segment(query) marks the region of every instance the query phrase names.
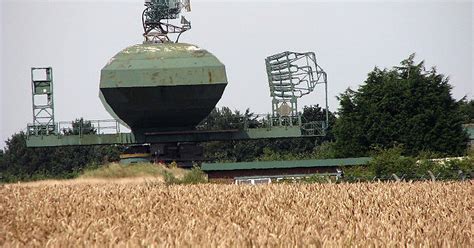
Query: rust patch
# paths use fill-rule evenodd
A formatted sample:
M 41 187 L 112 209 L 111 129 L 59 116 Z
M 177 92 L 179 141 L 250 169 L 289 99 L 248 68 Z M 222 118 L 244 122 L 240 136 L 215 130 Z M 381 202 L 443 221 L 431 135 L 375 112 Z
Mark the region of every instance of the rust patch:
M 194 51 L 190 54 L 192 54 L 192 56 L 197 57 L 201 57 L 205 55 L 205 51 L 201 50 L 196 50 L 198 51 Z
M 151 79 L 153 80 L 151 81 L 156 81 L 159 76 L 159 72 L 155 72 L 154 74 L 153 72 Z
M 208 71 L 209 82 L 212 82 L 212 75 L 211 71 Z

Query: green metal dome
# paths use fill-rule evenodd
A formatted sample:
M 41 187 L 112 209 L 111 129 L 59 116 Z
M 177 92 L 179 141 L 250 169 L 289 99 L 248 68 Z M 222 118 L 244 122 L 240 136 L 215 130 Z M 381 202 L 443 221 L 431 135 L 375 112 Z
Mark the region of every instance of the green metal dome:
M 194 45 L 182 43 L 161 43 L 157 44 L 140 44 L 126 48 L 113 57 L 107 65 L 101 70 L 100 89 L 100 99 L 110 114 L 128 126 L 136 133 L 161 131 L 184 130 L 192 129 L 210 113 L 220 99 L 227 84 L 227 79 L 224 65 L 211 53 Z

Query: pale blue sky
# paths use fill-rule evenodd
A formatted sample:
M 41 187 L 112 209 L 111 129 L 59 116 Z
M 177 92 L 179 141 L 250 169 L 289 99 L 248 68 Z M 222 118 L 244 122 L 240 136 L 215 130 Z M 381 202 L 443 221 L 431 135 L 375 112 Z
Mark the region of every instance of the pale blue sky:
M 466 95 L 473 99 L 473 17 L 474 8 L 471 1 L 298 1 L 208 1 L 192 0 L 192 11 L 188 16 L 194 28 L 182 36 L 181 41 L 198 45 L 215 54 L 226 66 L 229 84 L 218 105 L 243 110 L 248 107 L 255 112 L 262 113 L 271 111 L 271 102 L 267 86 L 264 59 L 268 55 L 287 50 L 316 52 L 319 63 L 328 72 L 329 86 L 329 104 L 332 111 L 337 109 L 338 103 L 335 97 L 348 87 L 357 88 L 374 66 L 391 67 L 415 52 L 418 60 L 424 59 L 427 66 L 437 65 L 439 72 L 450 75 L 454 97 L 458 99 Z M 32 118 L 31 103 L 30 66 L 54 66 L 56 119 L 68 121 L 78 117 L 90 119 L 110 119 L 98 97 L 98 89 L 100 70 L 110 58 L 125 47 L 142 42 L 141 14 L 144 0 L 111 1 L 21 1 L 2 1 L 1 7 L 0 94 L 0 148 L 9 136 L 25 128 Z M 322 103 L 322 91 L 303 99 L 302 104 Z

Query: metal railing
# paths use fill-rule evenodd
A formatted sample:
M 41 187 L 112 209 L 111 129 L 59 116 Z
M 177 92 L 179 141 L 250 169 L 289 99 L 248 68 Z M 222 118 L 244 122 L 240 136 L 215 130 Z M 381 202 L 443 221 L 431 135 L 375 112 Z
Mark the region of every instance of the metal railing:
M 90 134 L 117 134 L 123 131 L 129 131 L 129 129 L 121 124 L 116 120 L 111 119 L 109 120 L 85 120 L 67 121 L 57 122 L 53 125 L 43 126 L 45 125 L 37 125 L 29 124 L 27 127 L 27 135 L 34 136 L 61 135 L 81 135 L 79 136 Z
M 222 123 L 204 123 L 196 127 L 197 130 L 216 130 L 214 129 L 225 130 L 234 129 L 245 130 L 257 128 L 262 128 L 271 129 L 275 127 L 300 127 L 302 135 L 307 136 L 311 136 L 326 135 L 326 121 L 307 121 L 300 115 L 290 119 L 286 117 L 274 117 L 269 114 L 251 114 L 253 115 L 234 118 L 230 120 L 226 120 Z M 48 125 L 40 125 L 28 124 L 26 133 L 30 136 L 67 135 L 73 135 L 102 134 L 117 134 L 124 131 L 129 132 L 131 131 L 115 119 L 103 120 L 84 120 L 80 119 L 75 121 L 63 121 Z
M 289 117 L 275 117 L 269 114 L 253 114 L 249 116 L 234 117 L 230 117 L 234 119 L 226 120 L 222 123 L 205 122 L 195 127 L 199 130 L 218 130 L 233 129 L 246 130 L 256 128 L 265 128 L 270 130 L 275 127 L 300 127 L 303 136 L 325 136 L 327 129 L 327 124 L 325 120 L 317 121 L 308 121 L 301 115 Z

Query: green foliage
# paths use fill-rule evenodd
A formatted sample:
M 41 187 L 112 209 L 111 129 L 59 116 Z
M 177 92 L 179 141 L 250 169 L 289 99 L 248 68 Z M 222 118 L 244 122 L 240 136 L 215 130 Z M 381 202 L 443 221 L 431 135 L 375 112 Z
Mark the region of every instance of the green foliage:
M 266 146 L 263 150 L 263 154 L 257 159 L 260 161 L 273 161 L 282 160 L 282 155 L 278 153 L 267 147 Z
M 263 148 L 263 154 L 255 160 L 262 161 L 269 161 L 290 160 L 297 160 L 308 159 L 310 154 L 308 153 L 301 153 L 283 152 L 279 152 L 275 151 L 268 147 Z
M 413 54 L 407 59 L 402 61 L 401 65 L 390 70 L 381 70 L 377 68 L 370 72 L 366 81 L 357 91 L 349 89 L 339 96 L 340 106 L 338 119 L 334 128 L 338 157 L 349 157 L 366 156 L 373 146 L 388 148 L 401 143 L 405 149 L 405 154 L 415 156 L 422 151 L 431 151 L 446 155 L 462 155 L 466 150 L 468 138 L 466 133 L 462 127 L 463 117 L 459 109 L 459 104 L 452 97 L 448 78 L 436 72 L 434 68 L 426 70 L 423 62 L 415 64 Z
M 442 158 L 445 156 L 442 153 L 430 151 L 428 151 L 424 150 L 419 152 L 417 158 L 421 160 L 433 159 Z
M 199 128 L 207 130 L 221 130 L 236 129 L 240 129 L 244 128 L 244 124 L 247 123 L 248 127 L 256 127 L 262 125 L 257 120 L 254 113 L 247 109 L 244 114 L 237 110 L 233 112 L 230 108 L 226 107 L 221 108 L 216 108 L 200 123 Z
M 369 181 L 373 179 L 375 177 L 375 173 L 374 172 L 370 167 L 366 165 L 361 165 L 363 166 L 356 166 L 348 167 L 344 168 L 344 181 L 349 182 L 365 181 Z
M 203 144 L 204 151 L 205 157 L 211 160 L 217 161 L 228 162 L 235 162 L 248 161 L 252 160 L 262 152 L 264 146 L 260 146 L 260 141 L 252 141 L 219 141 L 207 142 Z
M 197 167 L 193 167 L 189 172 L 185 174 L 180 183 L 183 184 L 194 184 L 205 183 L 207 182 L 206 175 L 201 169 Z
M 303 179 L 302 182 L 309 183 L 329 183 L 333 182 L 333 178 L 332 180 L 329 176 L 323 175 L 319 175 L 315 174 Z
M 6 141 L 6 148 L 2 165 L 0 167 L 0 173 L 3 181 L 9 182 L 51 178 L 69 178 L 76 177 L 85 167 L 95 164 L 103 164 L 112 161 L 118 161 L 121 147 L 113 146 L 85 146 L 63 147 L 39 148 L 30 148 L 26 147 L 26 135 L 22 132 L 14 135 Z
M 182 179 L 177 178 L 171 173 L 165 170 L 163 174 L 165 183 L 169 185 L 176 184 L 195 184 L 206 183 L 207 179 L 206 175 L 201 169 L 197 167 L 193 167 L 191 170 L 186 173 Z
M 443 159 L 431 159 L 438 156 L 436 154 L 424 153 L 423 158 L 419 157 L 418 158 L 403 156 L 403 149 L 400 145 L 387 149 L 381 149 L 377 148 L 372 157 L 373 159 L 365 166 L 357 166 L 344 168 L 344 181 L 352 182 L 355 181 L 369 181 L 375 178 L 382 179 L 392 179 L 392 173 L 401 178 L 408 180 L 430 179 L 429 171 L 433 173 L 437 178 L 437 180 L 457 180 L 461 179 L 461 175 L 468 177 L 474 172 L 474 156 L 470 156 L 461 158 Z
M 163 174 L 165 183 L 169 185 L 174 184 L 179 184 L 180 182 L 180 180 L 174 176 L 171 172 L 167 171 L 164 171 Z
M 419 167 L 416 166 L 416 159 L 410 157 L 406 157 L 402 156 L 403 149 L 399 146 L 398 146 L 384 150 L 379 149 L 373 158 L 369 163 L 369 167 L 370 167 L 375 176 L 384 178 L 390 177 L 393 173 L 400 177 L 403 175 L 409 175 L 414 174 Z
M 263 148 L 263 154 L 259 156 L 256 160 L 261 161 L 267 161 L 290 160 L 298 160 L 321 159 L 327 159 L 336 158 L 336 153 L 334 147 L 334 142 L 323 142 L 322 144 L 316 145 L 312 151 L 308 149 L 301 150 L 298 152 L 290 150 L 285 150 L 281 151 L 267 147 Z
M 328 159 L 337 158 L 337 154 L 335 148 L 335 143 L 333 142 L 324 142 L 318 146 L 315 147 L 310 157 L 312 159 Z
M 456 158 L 446 159 L 438 159 L 432 160 L 424 159 L 420 160 L 419 165 L 425 172 L 430 171 L 436 176 L 440 179 L 459 179 L 463 175 L 468 176 L 472 176 L 474 172 L 474 157 L 470 156 L 458 159 Z
M 98 132 L 92 124 L 91 121 L 85 120 L 82 118 L 79 119 L 76 119 L 76 120 L 72 122 L 72 129 L 63 129 L 63 133 L 66 135 L 78 135 L 91 134 L 95 134 Z

